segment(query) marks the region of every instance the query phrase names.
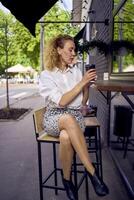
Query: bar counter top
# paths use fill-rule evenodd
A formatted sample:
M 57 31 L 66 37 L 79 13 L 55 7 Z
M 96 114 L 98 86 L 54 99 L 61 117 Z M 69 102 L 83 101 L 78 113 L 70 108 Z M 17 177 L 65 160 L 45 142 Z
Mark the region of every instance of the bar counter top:
M 134 80 L 133 82 L 131 81 L 124 81 L 108 80 L 97 80 L 96 84 L 95 85 L 98 90 L 105 91 L 125 92 L 134 92 Z

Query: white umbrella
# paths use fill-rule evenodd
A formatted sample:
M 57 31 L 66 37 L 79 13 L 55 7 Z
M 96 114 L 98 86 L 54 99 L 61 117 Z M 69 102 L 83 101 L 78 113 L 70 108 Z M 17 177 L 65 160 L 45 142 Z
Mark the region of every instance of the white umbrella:
M 126 72 L 134 72 L 134 65 L 130 65 L 126 67 L 123 71 Z
M 36 72 L 35 71 L 31 66 L 27 66 L 29 67 L 26 67 L 26 70 L 27 72 L 32 74 Z
M 7 72 L 10 73 L 26 73 L 27 71 L 26 67 L 22 66 L 21 64 L 17 64 L 17 65 L 11 67 L 7 69 Z

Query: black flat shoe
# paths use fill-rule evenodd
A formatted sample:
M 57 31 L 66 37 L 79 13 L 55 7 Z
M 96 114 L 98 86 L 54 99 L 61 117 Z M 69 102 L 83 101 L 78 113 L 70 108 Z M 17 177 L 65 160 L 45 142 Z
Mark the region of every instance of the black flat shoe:
M 97 174 L 96 171 L 92 176 L 91 174 L 87 172 L 87 173 L 90 178 L 92 184 L 95 191 L 98 196 L 107 196 L 105 195 L 109 194 L 109 190 L 105 183 L 101 179 Z
M 68 199 L 73 200 L 77 200 L 77 198 L 76 193 L 77 195 L 75 187 L 72 182 L 72 181 L 67 180 L 63 178 L 62 179 L 62 180 L 64 187 L 65 188 Z

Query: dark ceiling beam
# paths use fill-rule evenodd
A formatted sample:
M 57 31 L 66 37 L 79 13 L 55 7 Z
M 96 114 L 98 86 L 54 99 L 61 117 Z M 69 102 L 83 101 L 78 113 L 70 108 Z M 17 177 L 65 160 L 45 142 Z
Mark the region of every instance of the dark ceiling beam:
M 72 23 L 70 24 L 77 23 L 85 23 L 83 24 L 88 23 L 104 23 L 105 25 L 109 25 L 109 19 L 104 19 L 106 20 L 98 21 L 93 20 L 95 21 L 38 21 L 38 23 Z

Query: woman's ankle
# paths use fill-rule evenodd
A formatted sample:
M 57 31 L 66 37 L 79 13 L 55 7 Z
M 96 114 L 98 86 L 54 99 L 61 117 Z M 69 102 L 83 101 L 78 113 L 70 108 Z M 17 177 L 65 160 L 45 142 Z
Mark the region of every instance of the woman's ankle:
M 61 170 L 61 174 L 63 179 L 69 181 L 70 181 L 70 175 L 68 175 L 64 173 L 63 174 L 63 170 Z
M 90 175 L 93 176 L 95 172 L 95 168 L 93 167 L 89 170 L 87 170 Z
M 63 175 L 63 179 L 67 181 L 70 181 L 70 177 L 64 176 Z

